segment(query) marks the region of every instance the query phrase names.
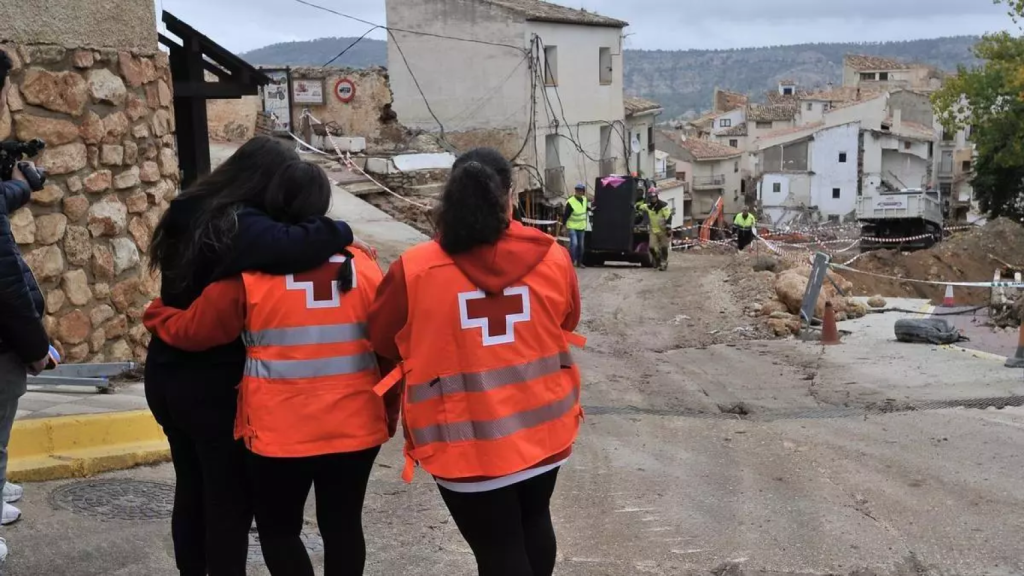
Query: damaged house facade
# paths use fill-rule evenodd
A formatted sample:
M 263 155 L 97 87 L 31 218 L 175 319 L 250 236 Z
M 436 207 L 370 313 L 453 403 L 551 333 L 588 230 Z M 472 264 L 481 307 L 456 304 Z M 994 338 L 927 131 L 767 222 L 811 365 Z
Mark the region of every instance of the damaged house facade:
M 387 21 L 393 32 L 388 42 L 388 62 L 395 109 L 404 126 L 433 132 L 453 151 L 484 145 L 496 147 L 521 167 L 516 177 L 519 190 L 543 190 L 542 200 L 552 205 L 564 198 L 579 181 L 592 187 L 597 176 L 636 170 L 636 159 L 629 156 L 631 134 L 626 122 L 623 93 L 622 30 L 628 23 L 589 12 L 534 0 L 386 0 Z M 649 147 L 647 131 L 639 135 L 641 151 Z
M 881 93 L 866 99 L 837 104 L 825 112 L 820 120 L 763 136 L 755 142 L 756 174 L 759 179 L 758 194 L 765 215 L 773 224 L 780 225 L 796 222 L 854 221 L 857 197 L 879 191 L 931 186 L 934 144 L 937 135 L 927 94 L 900 90 L 893 93 Z

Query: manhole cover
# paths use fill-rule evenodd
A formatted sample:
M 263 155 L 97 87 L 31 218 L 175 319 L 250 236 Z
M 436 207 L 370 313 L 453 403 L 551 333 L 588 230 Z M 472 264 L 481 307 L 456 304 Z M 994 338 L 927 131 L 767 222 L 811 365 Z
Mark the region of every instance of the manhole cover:
M 88 480 L 68 484 L 57 489 L 51 493 L 50 502 L 56 508 L 103 520 L 156 520 L 169 519 L 172 514 L 175 486 L 162 483 L 130 480 Z
M 314 527 L 306 526 L 300 536 L 309 554 L 319 553 L 323 553 L 323 542 L 317 531 Z M 248 564 L 263 564 L 264 562 L 258 534 L 255 526 L 250 530 L 249 537 Z

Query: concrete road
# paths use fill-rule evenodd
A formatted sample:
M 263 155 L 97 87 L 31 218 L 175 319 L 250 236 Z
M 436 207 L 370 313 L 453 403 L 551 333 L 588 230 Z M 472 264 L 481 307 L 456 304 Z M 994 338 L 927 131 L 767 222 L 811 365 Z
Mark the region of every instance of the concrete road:
M 722 271 L 729 257 L 693 254 L 675 257 L 668 273 L 630 268 L 587 269 L 580 273 L 585 312 L 581 330 L 591 341 L 577 356 L 585 375 L 584 401 L 588 414 L 575 454 L 562 471 L 553 507 L 560 540 L 558 573 L 565 576 L 723 574 L 975 575 L 1024 573 L 1024 408 L 992 408 L 1022 403 L 1024 376 L 996 362 L 930 346 L 895 343 L 890 329 L 898 314 L 882 314 L 839 325 L 851 333 L 841 346 L 825 348 L 803 342 L 759 340 L 754 320 L 742 315 L 743 295 L 733 293 Z M 26 486 L 25 520 L 2 531 L 12 550 L 6 573 L 11 576 L 174 575 L 168 520 L 98 520 L 61 508 L 63 482 Z M 429 479 L 420 474 L 410 487 L 401 483 L 399 446 L 391 442 L 378 459 L 365 509 L 370 575 L 473 575 L 473 560 Z M 173 483 L 173 469 L 163 466 L 113 474 L 111 478 Z M 306 511 L 311 533 L 316 530 L 312 506 Z M 255 562 L 251 574 L 266 574 Z

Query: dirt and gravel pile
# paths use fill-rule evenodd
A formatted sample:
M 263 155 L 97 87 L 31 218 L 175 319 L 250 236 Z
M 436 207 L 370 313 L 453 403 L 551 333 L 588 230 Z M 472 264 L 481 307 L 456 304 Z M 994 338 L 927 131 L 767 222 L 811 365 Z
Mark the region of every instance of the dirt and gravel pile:
M 799 312 L 811 272 L 811 266 L 762 256 L 758 257 L 740 253 L 728 268 L 729 280 L 736 295 L 744 299 L 746 315 L 762 319 L 775 335 L 782 337 L 799 333 L 801 326 Z M 852 293 L 853 285 L 844 277 L 830 270 L 822 288 L 814 312 L 815 318 L 823 318 L 826 304 L 831 301 L 838 321 L 862 317 L 867 313 L 867 306 L 846 296 Z
M 992 282 L 994 270 L 1008 265 L 1018 267 L 1024 266 L 1024 226 L 1007 219 L 1001 218 L 991 221 L 982 227 L 959 233 L 929 249 L 910 253 L 887 250 L 868 253 L 851 264 L 853 269 L 897 278 L 884 278 L 851 272 L 845 273 L 853 285 L 855 295 L 879 295 L 895 297 L 929 298 L 936 304 L 942 301 L 945 291 L 943 286 L 910 282 L 901 279 L 960 282 Z M 983 306 L 988 303 L 990 296 L 989 288 L 954 288 L 957 305 Z
M 1013 328 L 1024 324 L 1024 292 L 1016 300 L 1013 305 L 1002 312 L 992 317 L 991 322 L 995 327 L 1004 328 Z

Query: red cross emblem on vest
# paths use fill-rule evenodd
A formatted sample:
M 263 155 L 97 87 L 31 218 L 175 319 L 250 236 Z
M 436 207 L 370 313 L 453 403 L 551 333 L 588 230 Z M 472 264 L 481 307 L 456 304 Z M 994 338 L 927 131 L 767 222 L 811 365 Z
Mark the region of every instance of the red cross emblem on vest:
M 480 329 L 484 347 L 515 342 L 515 323 L 530 321 L 530 294 L 527 286 L 505 288 L 501 295 L 488 295 L 481 290 L 458 294 L 462 329 Z
M 332 308 L 340 306 L 340 296 L 336 281 L 339 268 L 349 260 L 344 255 L 336 255 L 331 257 L 327 263 L 313 270 L 301 273 L 286 275 L 286 285 L 288 290 L 300 290 L 305 292 L 306 305 L 307 309 Z M 353 287 L 355 287 L 356 279 L 353 270 Z

